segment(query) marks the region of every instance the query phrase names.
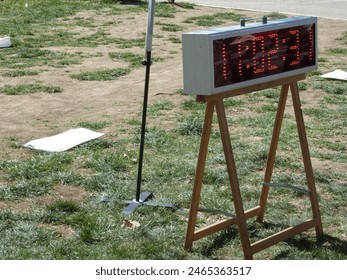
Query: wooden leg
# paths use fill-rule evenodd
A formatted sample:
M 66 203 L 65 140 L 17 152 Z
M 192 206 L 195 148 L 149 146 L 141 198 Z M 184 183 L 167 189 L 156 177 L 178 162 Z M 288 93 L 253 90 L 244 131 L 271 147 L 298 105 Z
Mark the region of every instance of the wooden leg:
M 200 198 L 205 165 L 208 148 L 214 110 L 215 102 L 207 102 L 205 114 L 204 125 L 201 140 L 199 153 L 196 171 L 195 177 L 195 181 L 192 196 L 191 206 L 190 211 L 186 236 L 185 249 L 191 250 L 194 239 L 194 235 Z
M 313 219 L 317 222 L 315 227 L 317 236 L 321 235 L 323 234 L 323 230 L 321 218 L 317 196 L 313 171 L 310 156 L 307 138 L 305 129 L 303 116 L 301 107 L 301 103 L 298 89 L 297 82 L 290 84 L 292 94 L 293 104 L 297 125 L 300 142 L 302 154 L 306 175 L 308 187 L 310 191 L 310 198 L 313 215 Z
M 271 181 L 273 168 L 274 168 L 276 153 L 283 118 L 286 104 L 289 87 L 289 83 L 282 86 L 275 122 L 274 126 L 271 143 L 270 145 L 266 169 L 264 177 L 264 183 L 270 183 Z M 269 187 L 263 185 L 259 204 L 260 206 L 260 211 L 257 217 L 257 221 L 262 222 L 264 217 L 267 200 Z
M 244 210 L 240 191 L 235 162 L 231 145 L 229 132 L 224 107 L 223 100 L 217 100 L 216 108 L 221 135 L 223 146 L 230 182 L 233 199 L 235 208 L 237 223 L 239 228 L 242 245 L 245 259 L 253 259 L 253 255 L 250 243 L 247 226 L 245 213 Z

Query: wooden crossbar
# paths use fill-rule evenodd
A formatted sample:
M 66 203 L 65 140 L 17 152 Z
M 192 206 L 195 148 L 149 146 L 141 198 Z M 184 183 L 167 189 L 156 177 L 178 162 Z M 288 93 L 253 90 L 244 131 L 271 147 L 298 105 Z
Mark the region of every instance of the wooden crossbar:
M 214 224 L 207 226 L 199 230 L 195 231 L 193 239 L 195 241 L 204 237 L 222 230 L 227 228 L 233 225 L 237 224 L 237 219 L 238 218 L 234 217 L 233 218 L 225 219 L 222 220 L 214 223 Z M 257 216 L 259 212 L 260 208 L 260 206 L 258 206 L 253 208 L 246 211 L 245 214 L 246 219 L 248 219 Z
M 313 219 L 311 219 L 300 224 L 283 230 L 270 236 L 251 244 L 253 254 L 254 254 L 263 250 L 282 241 L 286 240 L 293 236 L 308 230 L 315 227 L 317 224 L 317 220 Z

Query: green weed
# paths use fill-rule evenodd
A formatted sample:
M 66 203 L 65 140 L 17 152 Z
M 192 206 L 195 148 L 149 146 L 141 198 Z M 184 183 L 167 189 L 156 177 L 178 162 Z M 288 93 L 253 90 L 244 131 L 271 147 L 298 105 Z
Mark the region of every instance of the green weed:
M 330 94 L 339 95 L 343 95 L 347 93 L 347 86 L 344 82 L 338 81 L 323 81 L 316 83 L 314 86 L 315 88 L 322 89 L 326 92 Z
M 78 126 L 89 129 L 94 130 L 101 130 L 106 127 L 109 123 L 105 121 L 99 122 L 82 121 L 78 123 Z
M 214 26 L 223 24 L 227 21 L 239 21 L 242 17 L 244 15 L 229 12 L 225 12 L 223 13 L 217 13 L 213 15 L 207 15 L 195 17 L 191 17 L 185 20 L 186 23 L 194 23 L 199 26 Z
M 203 121 L 201 115 L 195 114 L 190 114 L 192 115 L 184 116 L 180 117 L 179 121 L 179 125 L 177 129 L 177 132 L 181 135 L 189 135 L 200 136 L 202 132 L 203 125 Z
M 164 23 L 156 23 L 161 26 L 161 30 L 171 32 L 175 32 L 182 31 L 183 29 L 183 27 L 176 24 Z
M 187 98 L 189 99 L 185 99 L 182 103 L 182 109 L 186 110 L 195 111 L 201 111 L 205 108 L 205 104 L 196 102 L 194 98 Z
M 164 111 L 171 110 L 174 106 L 172 102 L 168 100 L 164 100 L 162 101 L 158 101 L 152 104 L 148 107 L 148 112 L 149 114 L 154 116 L 158 116 L 163 114 L 162 111 Z
M 103 81 L 114 80 L 122 76 L 129 74 L 130 70 L 129 68 L 117 68 L 113 69 L 109 69 L 101 70 L 97 71 L 83 72 L 76 74 L 70 74 L 71 78 L 72 78 L 84 81 Z
M 111 152 L 105 153 L 107 154 L 95 152 L 90 160 L 88 160 L 84 163 L 84 167 L 92 169 L 96 172 L 102 172 L 107 173 L 116 171 L 120 172 L 121 171 L 126 171 L 129 167 L 129 166 L 133 165 L 132 159 L 130 158 L 122 152 Z
M 109 55 L 109 57 L 115 60 L 120 60 L 125 61 L 129 63 L 131 67 L 136 68 L 140 67 L 142 66 L 142 62 L 144 58 L 143 55 L 138 55 L 131 52 L 110 52 Z
M 41 66 L 46 66 L 61 67 L 65 65 L 79 64 L 83 56 L 77 53 L 73 54 L 55 51 L 41 50 L 35 48 L 19 46 L 8 50 L 7 49 L 4 53 L 0 54 L 0 67 L 6 67 L 14 69 L 18 69 L 23 72 L 13 72 L 16 73 L 22 73 L 25 71 L 29 71 L 28 67 Z
M 56 224 L 61 224 L 68 223 L 68 218 L 73 214 L 77 212 L 81 211 L 81 206 L 77 203 L 73 201 L 67 200 L 59 199 L 49 204 L 46 207 L 47 212 L 45 213 L 43 218 L 43 222 L 47 223 Z
M 175 13 L 177 12 L 176 8 L 172 5 L 170 5 L 167 3 L 166 3 L 161 2 L 156 4 L 155 12 L 155 16 L 159 17 L 168 18 L 173 18 L 175 17 Z
M 121 38 L 117 38 L 114 40 L 116 44 L 117 44 L 119 48 L 124 49 L 135 47 L 143 47 L 145 44 L 145 37 L 142 37 L 140 38 L 127 39 Z
M 53 186 L 53 181 L 48 178 L 35 178 L 28 181 L 24 180 L 13 185 L 3 186 L 0 187 L 0 200 L 16 200 L 28 197 L 32 197 L 39 196 L 46 194 L 50 192 Z
M 177 44 L 181 44 L 182 42 L 183 41 L 179 38 L 175 36 L 171 36 L 167 39 L 171 42 Z
M 70 165 L 72 161 L 72 156 L 68 154 L 40 154 L 35 157 L 24 161 L 9 161 L 1 162 L 0 169 L 7 175 L 7 179 L 12 181 L 15 180 L 28 180 L 38 178 L 47 177 L 51 175 L 52 173 L 62 171 L 66 171 Z
M 38 71 L 26 70 L 15 70 L 11 71 L 8 71 L 1 74 L 2 76 L 7 77 L 13 77 L 30 76 L 34 76 L 39 74 L 39 72 Z
M 273 12 L 271 13 L 266 15 L 268 18 L 268 20 L 279 19 L 283 18 L 287 18 L 287 16 L 283 14 L 277 12 Z
M 30 84 L 25 85 L 24 83 L 23 85 L 13 86 L 6 85 L 2 87 L 0 87 L 0 93 L 7 95 L 22 95 L 35 93 L 39 92 L 54 93 L 58 93 L 63 91 L 60 87 L 46 86 Z
M 331 53 L 335 55 L 347 55 L 347 48 L 334 48 L 330 50 L 330 54 Z

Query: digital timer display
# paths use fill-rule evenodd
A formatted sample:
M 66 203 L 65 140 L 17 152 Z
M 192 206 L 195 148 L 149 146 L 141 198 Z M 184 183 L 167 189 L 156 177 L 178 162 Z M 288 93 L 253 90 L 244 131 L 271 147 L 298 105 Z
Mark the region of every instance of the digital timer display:
M 294 70 L 315 65 L 315 48 L 314 44 L 315 28 L 315 24 L 311 24 L 251 34 L 216 40 L 213 41 L 214 67 L 214 77 L 215 87 L 219 87 L 276 74 Z
M 235 26 L 184 33 L 182 37 L 183 57 L 183 70 L 184 92 L 188 94 L 203 95 L 210 95 L 254 85 L 265 82 L 300 74 L 317 69 L 317 17 L 303 16 L 269 21 L 265 23 L 257 23 L 246 26 Z

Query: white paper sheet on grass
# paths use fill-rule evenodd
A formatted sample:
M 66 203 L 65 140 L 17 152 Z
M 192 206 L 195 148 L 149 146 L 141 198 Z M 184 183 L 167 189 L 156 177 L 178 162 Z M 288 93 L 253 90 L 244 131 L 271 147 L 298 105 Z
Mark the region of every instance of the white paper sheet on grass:
M 65 132 L 52 136 L 30 141 L 23 146 L 38 150 L 49 152 L 60 152 L 65 151 L 85 142 L 98 138 L 104 135 L 104 133 L 95 132 L 88 129 L 82 128 L 78 128 L 74 129 L 71 129 Z
M 321 77 L 326 78 L 342 80 L 347 81 L 347 72 L 343 71 L 339 69 L 336 70 L 332 72 L 327 73 L 323 75 L 321 75 Z

